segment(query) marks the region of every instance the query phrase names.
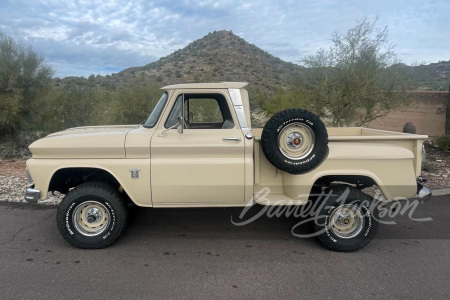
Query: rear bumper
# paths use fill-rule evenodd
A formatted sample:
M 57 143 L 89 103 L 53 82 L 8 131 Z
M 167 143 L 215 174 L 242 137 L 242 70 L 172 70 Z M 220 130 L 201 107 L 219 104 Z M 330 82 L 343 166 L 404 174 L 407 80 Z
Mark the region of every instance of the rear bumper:
M 428 198 L 432 196 L 431 190 L 424 186 L 419 182 L 417 182 L 417 193 L 418 197 L 423 199 L 424 198 Z
M 40 190 L 34 189 L 34 184 L 32 184 L 27 187 L 25 195 L 25 200 L 30 203 L 37 203 L 40 198 L 40 194 L 41 194 Z

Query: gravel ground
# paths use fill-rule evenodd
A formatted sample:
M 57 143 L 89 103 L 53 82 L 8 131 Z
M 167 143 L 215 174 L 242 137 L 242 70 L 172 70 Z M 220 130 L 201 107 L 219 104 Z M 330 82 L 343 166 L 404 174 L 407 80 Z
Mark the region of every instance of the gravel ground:
M 11 176 L 3 176 L 3 174 L 0 178 L 0 201 L 17 202 L 22 202 L 23 197 L 25 188 L 27 182 L 26 178 L 15 177 Z
M 432 189 L 450 188 L 450 151 L 443 151 L 433 146 L 428 140 L 425 144 L 426 156 L 426 161 L 423 166 L 426 166 L 426 170 L 423 170 L 423 175 L 427 176 L 428 180 L 425 185 Z
M 24 199 L 24 193 L 28 183 L 25 171 L 25 159 L 21 159 L 14 161 L 4 161 L 0 160 L 0 201 L 13 202 L 26 202 Z M 432 189 L 450 188 L 450 152 L 440 150 L 432 145 L 430 142 L 425 143 L 427 162 L 427 170 L 423 170 L 423 174 L 427 176 L 428 180 L 426 186 Z M 59 203 L 63 196 L 58 194 L 54 195 L 48 192 L 46 200 L 42 203 L 51 205 Z
M 0 160 L 0 201 L 11 202 L 25 202 L 24 197 L 25 190 L 28 185 L 25 168 L 26 168 L 25 164 L 26 160 L 24 159 L 14 161 L 4 161 Z M 61 195 L 53 195 L 49 192 L 45 200 L 41 202 L 44 204 L 50 204 L 50 205 L 59 203 L 60 199 L 62 198 Z

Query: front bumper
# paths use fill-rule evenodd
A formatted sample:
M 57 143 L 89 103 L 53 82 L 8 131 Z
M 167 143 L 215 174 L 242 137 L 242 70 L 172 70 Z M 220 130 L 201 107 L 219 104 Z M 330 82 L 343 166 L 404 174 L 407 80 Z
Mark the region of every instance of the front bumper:
M 25 195 L 25 200 L 30 203 L 37 203 L 40 198 L 40 190 L 34 189 L 34 184 L 32 184 L 27 187 Z

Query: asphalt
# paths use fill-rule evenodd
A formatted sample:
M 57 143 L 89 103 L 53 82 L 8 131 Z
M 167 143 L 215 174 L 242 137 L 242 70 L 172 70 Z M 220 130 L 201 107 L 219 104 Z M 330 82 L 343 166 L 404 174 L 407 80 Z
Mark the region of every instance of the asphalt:
M 100 250 L 82 250 L 74 248 L 64 241 L 56 227 L 56 208 L 39 205 L 0 203 L 0 299 L 179 299 L 253 299 L 257 298 L 298 299 L 403 299 L 450 299 L 450 220 L 448 213 L 450 206 L 450 196 L 433 197 L 414 211 L 397 209 L 398 215 L 388 221 L 395 221 L 397 225 L 381 225 L 376 239 L 364 249 L 353 253 L 336 253 L 323 248 L 314 238 L 302 239 L 292 236 L 290 228 L 299 221 L 294 218 L 274 218 L 262 217 L 247 226 L 234 226 L 230 219 L 237 220 L 241 209 L 133 209 L 129 226 L 124 236 L 113 246 Z M 433 221 L 416 221 L 431 217 Z

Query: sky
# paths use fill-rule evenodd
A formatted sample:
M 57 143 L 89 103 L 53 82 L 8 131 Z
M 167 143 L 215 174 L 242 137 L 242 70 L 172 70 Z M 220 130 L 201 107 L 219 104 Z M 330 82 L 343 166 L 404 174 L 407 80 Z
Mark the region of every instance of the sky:
M 400 60 L 409 65 L 450 60 L 450 0 L 423 1 L 409 0 L 291 0 L 275 1 L 241 0 L 157 0 L 153 1 L 93 0 L 66 1 L 48 0 L 0 0 L 0 30 L 18 40 L 31 45 L 36 52 L 43 54 L 47 62 L 55 68 L 55 77 L 101 75 L 116 73 L 128 67 L 143 66 L 182 48 L 213 31 L 228 30 L 269 53 L 286 61 L 299 64 L 302 58 L 315 53 L 321 48 L 330 48 L 332 32 L 344 32 L 355 26 L 357 21 L 366 17 L 372 21 L 378 17 L 377 27 L 388 27 L 390 42 L 396 45 L 395 50 Z

